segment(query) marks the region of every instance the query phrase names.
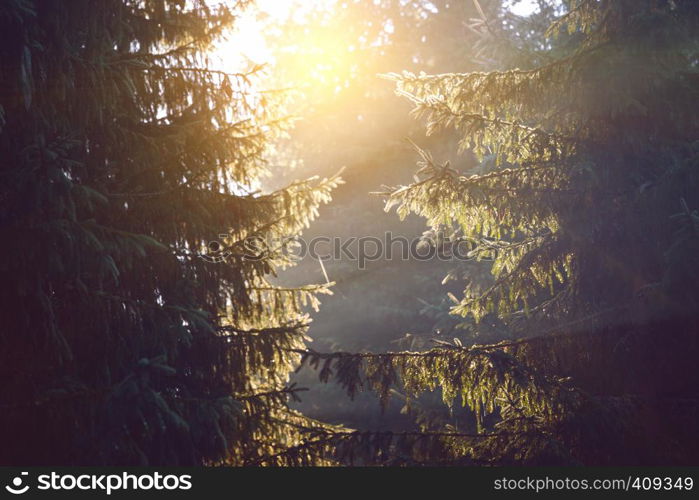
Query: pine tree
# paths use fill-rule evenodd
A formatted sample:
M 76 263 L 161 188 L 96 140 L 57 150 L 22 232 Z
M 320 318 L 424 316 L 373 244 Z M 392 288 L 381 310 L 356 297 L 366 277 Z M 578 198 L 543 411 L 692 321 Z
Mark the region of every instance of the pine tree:
M 281 86 L 295 85 L 298 93 L 291 106 L 304 115 L 284 141 L 283 157 L 293 157 L 297 163 L 287 176 L 327 175 L 342 164 L 345 184 L 334 192 L 331 206 L 321 208 L 321 215 L 303 235 L 307 242 L 315 236 L 338 237 L 345 243 L 351 238 L 373 236 L 383 240 L 389 235 L 416 241 L 424 233 L 424 221 L 417 217 L 402 222 L 391 213 L 382 213 L 382 198 L 370 194 L 384 186 L 410 181 L 413 172 L 404 166 L 412 161 L 413 152 L 403 137 L 423 137 L 422 125 L 406 118 L 410 105 L 394 98 L 392 84 L 376 77 L 377 73 L 404 68 L 448 69 L 453 67 L 472 68 L 470 42 L 463 24 L 477 12 L 472 2 L 381 0 L 338 1 L 335 9 L 303 9 L 304 0 L 293 2 L 305 14 L 282 24 L 272 16 L 263 32 L 270 37 L 268 44 L 276 49 L 271 74 Z M 439 302 L 446 292 L 440 281 L 454 264 L 440 259 L 403 261 L 399 258 L 370 262 L 365 269 L 358 269 L 356 259 L 332 258 L 323 264 L 335 293 L 314 316 L 309 332 L 316 350 L 396 350 L 396 340 L 408 332 L 407 343 L 423 341 L 436 331 L 446 334 L 449 324 L 462 322 L 453 316 L 442 322 L 431 317 L 426 302 Z M 296 408 L 319 419 L 343 423 L 359 429 L 412 426 L 412 416 L 400 415 L 401 405 L 397 398 L 383 413 L 374 396 L 366 392 L 349 402 L 337 384 L 320 384 L 312 370 L 303 370 L 293 379 L 309 388 Z M 311 275 L 324 283 L 325 277 L 316 259 L 306 258 L 282 277 L 286 283 L 306 283 Z M 448 150 L 457 135 L 451 131 L 431 138 L 428 147 Z M 474 278 L 477 271 L 487 279 L 486 263 L 469 262 L 463 264 Z M 401 243 L 394 245 L 393 257 L 400 256 Z M 454 280 L 448 286 L 458 293 L 460 284 Z M 439 399 L 434 406 L 446 415 Z M 349 247 L 355 255 L 359 244 Z M 499 4 L 491 0 L 489 8 Z
M 551 28 L 552 33 L 566 27 L 586 34 L 569 54 L 532 70 L 428 76 L 400 76 L 398 92 L 415 101 L 415 113 L 428 119 L 428 133 L 441 127 L 455 127 L 463 132 L 462 147 L 472 149 L 485 163 L 480 174 L 469 178 L 438 165 L 423 151 L 423 182 L 392 195 L 389 205 L 398 204 L 401 215 L 415 209 L 433 223 L 457 224 L 464 236 L 479 241 L 478 253 L 497 254 L 493 268 L 497 283 L 486 291 L 467 290 L 467 298 L 457 312 L 478 316 L 497 309 L 504 315 L 524 309 L 533 314 L 585 314 L 628 302 L 641 287 L 660 281 L 656 269 L 662 265 L 664 247 L 648 248 L 648 233 L 667 236 L 668 217 L 682 209 L 681 199 L 690 200 L 690 192 L 663 193 L 663 213 L 644 218 L 644 228 L 637 221 L 644 212 L 645 197 L 653 198 L 665 165 L 683 161 L 677 154 L 692 157 L 692 151 L 677 153 L 676 141 L 691 143 L 696 120 L 685 104 L 696 96 L 692 78 L 694 10 L 688 5 L 667 3 L 581 2 Z M 420 203 L 432 190 L 443 196 L 437 203 Z M 603 289 L 598 286 L 602 276 L 611 282 Z
M 312 219 L 339 179 L 301 181 L 272 193 L 253 192 L 268 169 L 263 158 L 267 142 L 285 126 L 267 95 L 254 92 L 255 70 L 234 75 L 209 69 L 206 50 L 236 19 L 247 2 L 220 3 L 178 0 L 49 1 L 14 0 L 0 3 L 0 61 L 0 170 L 1 292 L 0 462 L 4 464 L 257 464 L 299 444 L 300 423 L 309 423 L 286 406 L 299 389 L 287 385 L 288 374 L 300 356 L 308 321 L 303 307 L 316 304 L 323 287 L 281 288 L 270 281 L 276 270 L 290 264 L 282 251 L 271 248 L 252 256 L 243 243 L 249 237 L 276 238 L 297 233 Z M 299 463 L 316 460 L 312 454 L 296 452 Z M 199 258 L 213 249 L 221 259 Z
M 425 216 L 432 227 L 451 227 L 459 238 L 475 244 L 471 256 L 492 259 L 493 284 L 483 289 L 470 284 L 452 313 L 477 321 L 493 313 L 523 336 L 520 340 L 468 347 L 456 341 L 428 351 L 375 354 L 305 352 L 305 361 L 319 368 L 322 380 L 337 379 L 351 395 L 362 389 L 374 390 L 385 400 L 395 385 L 412 397 L 438 389 L 448 406 L 458 399 L 476 413 L 477 432 L 451 428 L 411 435 L 378 433 L 363 460 L 399 463 L 694 463 L 699 449 L 693 417 L 697 410 L 697 256 L 697 139 L 699 122 L 696 115 L 699 8 L 696 2 L 679 0 L 574 0 L 548 30 L 549 41 L 539 45 L 529 67 L 497 71 L 433 75 L 391 74 L 399 94 L 413 101 L 415 115 L 426 120 L 428 133 L 451 127 L 462 135 L 461 147 L 473 151 L 481 161 L 477 169 L 466 173 L 420 149 L 419 181 L 387 192 L 387 210 L 396 207 L 401 218 L 412 212 Z

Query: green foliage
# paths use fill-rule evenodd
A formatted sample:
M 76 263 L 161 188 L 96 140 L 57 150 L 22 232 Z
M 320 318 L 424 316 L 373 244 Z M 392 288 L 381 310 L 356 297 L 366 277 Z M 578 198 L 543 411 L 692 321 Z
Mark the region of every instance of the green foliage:
M 268 281 L 275 271 L 290 264 L 283 254 L 271 251 L 251 261 L 240 250 L 246 236 L 275 237 L 294 235 L 311 221 L 340 179 L 310 179 L 264 195 L 253 191 L 268 171 L 263 154 L 269 141 L 288 126 L 277 114 L 273 95 L 254 91 L 257 68 L 233 75 L 208 67 L 206 49 L 235 21 L 247 1 L 215 5 L 205 1 L 155 0 L 142 2 L 114 1 L 103 3 L 17 0 L 0 4 L 1 47 L 0 98 L 0 195 L 2 338 L 0 398 L 3 447 L 0 462 L 7 464 L 246 464 L 298 443 L 300 432 L 287 428 L 284 418 L 301 419 L 287 408 L 287 400 L 299 391 L 286 383 L 304 345 L 308 321 L 303 308 L 318 305 L 317 294 L 330 291 L 325 287 L 282 288 Z M 224 232 L 231 258 L 215 264 L 198 257 Z
M 439 341 L 437 347 L 417 352 L 323 354 L 306 348 L 307 305 L 315 309 L 327 286 L 283 287 L 272 278 L 292 262 L 278 248 L 252 259 L 245 255 L 245 238 L 292 236 L 308 225 L 340 179 L 307 180 L 264 195 L 254 190 L 268 170 L 263 153 L 273 135 L 286 129 L 272 96 L 254 91 L 255 71 L 231 74 L 208 68 L 205 51 L 247 3 L 212 6 L 203 1 L 161 0 L 104 3 L 13 0 L 0 5 L 4 43 L 0 45 L 0 176 L 1 288 L 0 420 L 3 443 L 0 462 L 16 464 L 144 464 L 319 465 L 691 463 L 697 458 L 697 289 L 698 124 L 696 115 L 699 6 L 690 0 L 578 0 L 567 2 L 565 13 L 549 7 L 530 25 L 500 22 L 494 31 L 484 12 L 468 27 L 487 38 L 504 30 L 523 68 L 460 74 L 389 74 L 431 132 L 452 129 L 480 164 L 469 172 L 437 161 L 423 149 L 416 182 L 387 192 L 387 209 L 424 216 L 434 231 L 448 230 L 473 244 L 472 258 L 492 261 L 490 283 L 473 280 L 452 309 L 474 331 L 488 319 L 523 338 L 476 346 L 477 335 Z M 367 389 L 385 404 L 400 390 L 409 414 L 422 403 L 420 395 L 438 395 L 453 416 L 460 402 L 468 418 L 447 423 L 422 419 L 417 431 L 360 432 L 319 423 L 287 407 L 301 390 L 288 380 L 299 361 L 318 369 L 322 382 L 337 381 L 352 397 Z M 197 257 L 221 234 L 228 258 L 217 264 Z M 544 37 L 536 32 L 550 16 L 558 16 Z
M 405 392 L 406 410 L 420 416 L 420 396 L 437 393 L 454 414 L 457 401 L 475 416 L 475 428 L 471 430 L 468 419 L 453 420 L 438 427 L 428 420 L 421 424 L 409 446 L 392 441 L 406 433 L 364 433 L 365 439 L 372 435 L 392 435 L 381 458 L 363 458 L 372 463 L 393 464 L 569 464 L 686 463 L 696 454 L 697 444 L 692 420 L 699 409 L 694 393 L 698 377 L 693 363 L 698 350 L 691 340 L 697 333 L 697 325 L 674 321 L 636 326 L 544 335 L 511 341 L 465 347 L 456 342 L 421 352 L 358 353 L 302 351 L 303 362 L 319 370 L 321 380 L 338 382 L 352 396 L 363 390 L 374 391 L 386 405 L 395 388 Z M 420 435 L 435 446 L 433 455 L 421 447 Z M 678 330 L 672 339 L 662 336 L 670 327 Z M 434 440 L 443 433 L 449 434 L 450 440 Z M 358 434 L 343 430 L 342 438 Z M 354 460 L 343 455 L 342 462 Z
M 688 198 L 692 179 L 691 166 L 695 161 L 696 116 L 686 104 L 697 100 L 695 60 L 697 53 L 696 11 L 689 2 L 579 2 L 551 28 L 553 34 L 566 27 L 581 34 L 578 43 L 559 58 L 533 69 L 438 75 L 388 74 L 397 84 L 397 93 L 413 100 L 415 115 L 426 119 L 428 134 L 443 128 L 456 128 L 462 135 L 461 147 L 474 151 L 481 161 L 480 171 L 469 174 L 435 162 L 429 153 L 421 150 L 420 181 L 390 192 L 386 209 L 397 206 L 401 218 L 412 212 L 425 216 L 431 226 L 455 225 L 466 238 L 480 242 L 472 254 L 494 257 L 492 271 L 496 283 L 485 290 L 469 289 L 455 312 L 480 318 L 490 311 L 505 315 L 521 312 L 551 317 L 583 315 L 600 308 L 626 304 L 641 287 L 660 281 L 657 269 L 662 266 L 664 250 L 672 245 L 667 229 L 670 216 L 677 211 L 681 198 L 694 205 L 696 197 Z M 601 276 L 616 283 L 600 290 Z
M 408 403 L 421 394 L 438 391 L 447 407 L 458 399 L 476 415 L 478 442 L 463 435 L 452 450 L 419 459 L 424 463 L 450 462 L 551 464 L 692 463 L 697 457 L 696 424 L 679 424 L 697 413 L 696 327 L 697 273 L 696 263 L 697 149 L 699 122 L 692 104 L 697 102 L 698 4 L 690 1 L 580 0 L 566 3 L 568 9 L 552 25 L 524 69 L 433 75 L 407 73 L 386 75 L 414 105 L 414 115 L 426 121 L 428 134 L 451 128 L 461 134 L 460 148 L 474 152 L 480 164 L 469 172 L 434 160 L 431 154 L 416 146 L 421 158 L 415 182 L 386 191 L 386 210 L 396 207 L 401 219 L 413 212 L 426 218 L 432 229 L 450 228 L 455 236 L 475 243 L 471 257 L 492 260 L 493 284 L 468 283 L 464 296 L 451 311 L 477 323 L 494 315 L 526 339 L 465 347 L 459 338 L 422 352 L 324 354 L 306 350 L 304 360 L 320 370 L 321 380 L 335 379 L 352 396 L 362 389 L 375 391 L 385 403 L 395 387 L 404 392 Z

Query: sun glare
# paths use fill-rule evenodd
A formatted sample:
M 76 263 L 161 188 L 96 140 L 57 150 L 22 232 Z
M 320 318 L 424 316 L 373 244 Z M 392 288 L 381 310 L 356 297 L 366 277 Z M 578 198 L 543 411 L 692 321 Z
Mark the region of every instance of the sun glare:
M 539 8 L 538 2 L 535 0 L 512 0 L 508 8 L 513 14 L 524 17 L 527 17 L 531 15 L 536 12 Z
M 234 72 L 243 70 L 251 64 L 264 64 L 273 62 L 273 52 L 265 36 L 265 30 L 281 30 L 287 22 L 302 23 L 305 17 L 314 10 L 329 10 L 335 7 L 336 0 L 262 0 L 258 0 L 238 21 L 233 29 L 216 46 L 212 54 L 214 60 L 218 60 L 224 70 Z
M 210 54 L 213 67 L 232 73 L 243 72 L 257 65 L 268 65 L 284 71 L 284 86 L 291 86 L 298 89 L 312 88 L 313 92 L 337 92 L 347 86 L 353 70 L 354 47 L 344 35 L 332 29 L 306 29 L 312 16 L 326 16 L 330 19 L 337 8 L 343 5 L 336 0 L 259 0 L 238 21 L 235 27 L 218 43 Z M 273 80 L 272 87 L 280 83 Z
M 233 73 L 244 72 L 261 64 L 284 71 L 283 86 L 309 90 L 315 93 L 336 93 L 347 87 L 352 79 L 361 55 L 357 49 L 356 43 L 332 22 L 327 26 L 318 23 L 318 18 L 332 19 L 346 4 L 339 0 L 257 0 L 238 20 L 234 27 L 210 52 L 211 67 Z M 536 13 L 539 7 L 536 0 L 508 0 L 504 7 L 515 15 L 526 17 Z M 385 36 L 392 33 L 393 27 L 390 19 L 383 27 Z M 279 81 L 272 78 L 271 86 L 279 86 Z M 370 45 L 382 44 L 380 39 Z

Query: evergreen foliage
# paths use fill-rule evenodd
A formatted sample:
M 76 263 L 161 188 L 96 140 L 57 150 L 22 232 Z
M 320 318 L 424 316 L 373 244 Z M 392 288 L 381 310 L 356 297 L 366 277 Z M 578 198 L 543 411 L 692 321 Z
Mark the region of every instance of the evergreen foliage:
M 280 171 L 288 176 L 328 175 L 342 165 L 345 184 L 333 192 L 332 204 L 322 207 L 320 216 L 303 235 L 307 243 L 315 236 L 340 238 L 343 244 L 351 239 L 371 236 L 383 241 L 401 236 L 417 243 L 425 228 L 423 218 L 414 216 L 403 222 L 390 213 L 382 213 L 383 200 L 370 194 L 381 186 L 409 182 L 413 171 L 405 168 L 415 154 L 403 137 L 423 137 L 422 125 L 406 118 L 410 104 L 394 98 L 391 84 L 375 76 L 388 70 L 427 68 L 433 71 L 445 71 L 454 67 L 475 69 L 470 42 L 476 37 L 463 26 L 477 12 L 472 2 L 454 2 L 450 0 L 362 0 L 330 2 L 334 8 L 305 11 L 307 2 L 298 0 L 298 14 L 278 28 L 273 22 L 264 32 L 271 47 L 276 48 L 270 77 L 280 86 L 297 85 L 296 92 L 288 107 L 303 116 L 282 144 L 280 164 L 290 156 L 299 162 L 294 168 Z M 407 339 L 427 340 L 436 332 L 445 335 L 452 323 L 463 322 L 444 308 L 442 320 L 434 318 L 429 303 L 438 302 L 448 291 L 459 292 L 461 284 L 454 280 L 446 288 L 439 282 L 456 263 L 440 259 L 400 259 L 405 244 L 396 242 L 389 258 L 388 252 L 359 269 L 357 260 L 345 257 L 325 260 L 324 267 L 333 285 L 333 295 L 314 316 L 309 332 L 315 350 L 375 351 L 397 349 L 396 339 L 408 333 Z M 397 398 L 383 412 L 372 393 L 361 393 L 351 402 L 336 384 L 321 384 L 312 370 L 303 370 L 293 379 L 310 389 L 294 407 L 322 421 L 339 422 L 360 430 L 377 429 L 413 430 L 413 416 L 400 413 L 402 405 Z M 308 256 L 279 278 L 287 284 L 326 280 L 317 260 Z M 449 150 L 457 135 L 452 131 L 430 137 L 429 147 L 435 151 Z M 473 261 L 462 266 L 472 279 L 488 278 L 487 264 Z M 499 2 L 494 1 L 483 7 L 490 13 Z M 347 247 L 356 257 L 360 243 Z M 437 397 L 434 408 L 446 414 Z M 331 245 L 321 245 L 322 253 Z
M 468 171 L 437 161 L 423 148 L 415 182 L 386 191 L 386 209 L 425 217 L 432 228 L 473 244 L 472 257 L 491 261 L 492 282 L 471 281 L 451 311 L 469 328 L 506 328 L 520 337 L 483 345 L 465 345 L 459 337 L 425 350 L 381 353 L 317 352 L 307 348 L 308 307 L 315 308 L 326 286 L 282 287 L 273 278 L 292 261 L 278 248 L 251 257 L 245 238 L 295 235 L 309 224 L 340 179 L 298 181 L 271 193 L 255 191 L 269 170 L 264 155 L 269 140 L 286 129 L 271 93 L 259 93 L 252 84 L 256 71 L 234 74 L 213 70 L 205 52 L 248 2 L 212 6 L 203 0 L 113 0 L 106 3 L 12 0 L 0 4 L 0 151 L 1 309 L 0 462 L 8 464 L 278 465 L 688 464 L 699 458 L 697 340 L 699 218 L 697 84 L 699 5 L 692 0 L 570 0 L 544 10 L 534 23 L 555 17 L 545 38 L 511 20 L 495 28 L 485 14 L 468 26 L 487 39 L 497 30 L 518 32 L 506 40 L 522 67 L 470 73 L 388 75 L 431 132 L 456 130 L 462 149 L 474 152 L 479 164 Z M 408 412 L 419 414 L 416 431 L 357 431 L 318 422 L 288 408 L 302 389 L 288 382 L 290 371 L 307 365 L 317 369 L 322 382 L 337 381 L 351 397 L 370 390 L 385 404 L 400 391 Z M 420 417 L 422 394 L 437 394 L 450 412 L 468 408 L 450 423 Z M 226 246 L 222 263 L 199 258 L 217 238 Z M 479 54 L 488 63 L 488 39 Z
M 272 95 L 253 91 L 256 69 L 235 75 L 210 69 L 206 50 L 236 19 L 248 2 L 213 4 L 202 1 L 167 0 L 88 2 L 11 0 L 0 5 L 3 42 L 0 46 L 0 192 L 2 247 L 0 423 L 2 442 L 1 464 L 247 464 L 297 443 L 299 433 L 288 422 L 302 419 L 286 405 L 299 389 L 285 385 L 307 331 L 306 303 L 317 307 L 317 294 L 329 292 L 326 287 L 279 288 L 267 278 L 289 263 L 281 252 L 269 252 L 256 259 L 246 258 L 242 242 L 247 236 L 291 235 L 307 225 L 339 179 L 308 180 L 265 195 L 253 191 L 268 170 L 263 154 L 268 141 L 287 126 L 275 110 Z M 198 257 L 224 232 L 229 258 L 217 264 Z
M 459 339 L 427 351 L 377 354 L 304 352 L 306 361 L 319 368 L 321 380 L 335 378 L 351 396 L 361 389 L 375 390 L 385 401 L 394 386 L 404 390 L 408 398 L 437 389 L 448 406 L 457 398 L 476 414 L 478 439 L 465 436 L 448 452 L 420 457 L 422 463 L 440 463 L 448 455 L 457 463 L 694 463 L 699 449 L 692 421 L 698 412 L 697 383 L 696 253 L 698 122 L 693 103 L 697 101 L 698 5 L 690 1 L 574 0 L 548 30 L 549 38 L 528 61 L 532 68 L 441 75 L 389 74 L 400 94 L 414 103 L 414 115 L 426 120 L 428 134 L 450 127 L 461 133 L 461 148 L 474 151 L 481 163 L 470 172 L 434 160 L 431 154 L 417 147 L 421 157 L 416 182 L 387 191 L 387 211 L 396 206 L 400 217 L 417 212 L 434 228 L 453 228 L 454 237 L 476 243 L 472 256 L 492 259 L 493 284 L 483 287 L 471 282 L 451 312 L 477 322 L 493 313 L 523 337 L 520 341 L 463 347 Z
M 641 290 L 671 279 L 662 274 L 669 256 L 665 252 L 674 244 L 671 218 L 689 217 L 696 198 L 691 171 L 696 158 L 697 118 L 688 103 L 696 101 L 696 7 L 690 2 L 579 2 L 570 5 L 570 11 L 549 29 L 553 37 L 561 30 L 578 31 L 583 37 L 566 55 L 534 69 L 446 75 L 388 75 L 398 81 L 398 92 L 415 102 L 415 115 L 426 118 L 428 133 L 443 127 L 455 127 L 463 133 L 462 147 L 472 149 L 484 163 L 476 176 L 434 162 L 428 153 L 422 151 L 421 181 L 391 193 L 387 208 L 397 205 L 401 217 L 413 211 L 426 217 L 431 225 L 455 225 L 462 235 L 480 243 L 473 253 L 494 256 L 495 285 L 485 290 L 469 290 L 456 312 L 479 317 L 494 310 L 505 316 L 520 311 L 552 317 L 564 315 L 569 319 L 628 303 Z M 607 286 L 599 286 L 604 276 Z

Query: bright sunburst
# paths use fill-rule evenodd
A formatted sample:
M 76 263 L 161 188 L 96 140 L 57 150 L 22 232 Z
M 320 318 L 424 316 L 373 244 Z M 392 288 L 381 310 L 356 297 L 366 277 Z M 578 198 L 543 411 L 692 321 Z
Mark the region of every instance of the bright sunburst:
M 309 13 L 315 10 L 329 11 L 335 7 L 336 0 L 258 0 L 237 22 L 233 30 L 221 41 L 216 46 L 212 55 L 214 59 L 219 59 L 223 69 L 233 72 L 246 68 L 251 64 L 255 65 L 273 62 L 274 56 L 265 34 L 266 29 L 273 33 L 283 28 L 284 24 L 290 22 L 301 24 Z

